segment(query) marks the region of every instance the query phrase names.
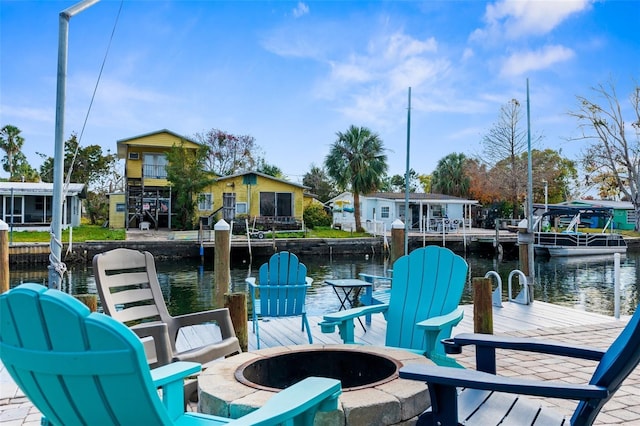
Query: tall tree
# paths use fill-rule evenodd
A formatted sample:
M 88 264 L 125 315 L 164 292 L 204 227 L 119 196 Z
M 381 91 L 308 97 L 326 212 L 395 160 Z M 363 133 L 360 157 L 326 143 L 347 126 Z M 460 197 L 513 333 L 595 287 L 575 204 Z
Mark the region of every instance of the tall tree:
M 385 180 L 385 186 L 384 190 L 387 190 L 391 192 L 405 192 L 405 176 L 403 175 L 396 174 Z M 419 184 L 419 180 L 417 172 L 413 169 L 409 169 L 409 192 L 414 193 L 418 190 Z
M 109 152 L 105 156 L 100 145 L 89 145 L 85 147 L 80 146 L 76 134 L 72 134 L 70 138 L 64 143 L 64 172 L 65 180 L 68 173 L 71 173 L 70 182 L 85 183 L 90 190 L 94 190 L 95 185 L 105 179 L 110 178 L 113 171 L 114 164 L 117 160 L 117 157 Z M 44 182 L 53 182 L 53 178 L 54 158 L 40 154 L 41 157 L 46 158 L 40 168 L 40 176 Z
M 21 152 L 18 152 L 13 155 L 12 161 L 13 165 L 13 174 L 10 176 L 9 181 L 14 181 L 18 182 L 22 181 L 31 182 L 40 182 L 40 177 L 38 173 L 28 162 L 25 155 Z M 8 156 L 5 156 L 2 160 L 3 167 L 5 171 L 9 172 Z
M 197 133 L 195 136 L 196 141 L 207 147 L 206 169 L 221 176 L 226 176 L 245 171 L 253 170 L 257 163 L 257 158 L 253 155 L 260 151 L 252 136 L 246 135 L 239 136 L 217 129 L 212 129 L 204 133 Z
M 419 174 L 418 176 L 418 180 L 422 189 L 423 193 L 431 193 L 432 185 L 432 175 L 424 174 Z
M 5 125 L 0 131 L 0 148 L 5 151 L 7 159 L 5 165 L 5 171 L 9 172 L 10 178 L 11 180 L 14 176 L 14 156 L 22 151 L 21 150 L 24 143 L 24 139 L 20 134 L 21 130 L 15 126 L 11 125 Z
M 522 153 L 527 153 L 528 147 L 527 129 L 522 127 L 521 106 L 519 100 L 513 99 L 501 107 L 499 119 L 482 139 L 483 151 L 482 160 L 492 168 L 494 173 L 498 174 L 496 181 L 500 191 L 514 206 L 512 215 L 514 219 L 519 217 L 520 205 L 525 196 L 528 178 L 527 167 L 519 160 Z M 531 140 L 533 146 L 542 138 L 534 135 Z
M 441 159 L 439 161 L 432 175 L 432 191 L 442 194 L 460 197 L 468 197 L 470 186 L 470 180 L 466 173 L 466 163 L 467 159 L 465 155 L 461 153 L 452 153 Z
M 362 231 L 360 208 L 360 194 L 366 194 L 378 190 L 387 171 L 387 159 L 382 141 L 378 134 L 365 127 L 357 127 L 352 125 L 346 132 L 336 132 L 337 139 L 331 146 L 330 151 L 325 160 L 325 165 L 328 174 L 342 191 L 349 190 L 353 193 L 356 231 Z
M 311 164 L 311 170 L 304 175 L 302 182 L 303 185 L 310 187 L 310 191 L 314 194 L 317 195 L 319 200 L 324 203 L 325 202 L 337 195 L 334 189 L 334 187 L 324 168 L 316 166 L 315 164 Z
M 582 158 L 585 169 L 589 174 L 593 174 L 592 181 L 613 182 L 619 190 L 633 205 L 636 212 L 635 231 L 640 230 L 640 84 L 636 83 L 629 97 L 630 109 L 626 109 L 621 105 L 616 92 L 614 83 L 610 81 L 606 84 L 600 84 L 592 89 L 595 99 L 577 95 L 578 109 L 569 113 L 578 120 L 581 135 L 574 139 L 590 142 Z M 630 122 L 630 126 L 625 125 Z
M 166 155 L 168 162 L 166 169 L 167 171 L 167 179 L 171 184 L 173 193 L 176 194 L 176 203 L 173 210 L 176 214 L 176 228 L 185 230 L 192 229 L 195 222 L 195 213 L 198 201 L 197 196 L 214 180 L 208 171 L 206 171 L 205 166 L 207 159 L 207 151 L 205 147 L 194 150 L 184 148 L 184 141 L 181 141 L 180 145 L 174 145 Z
M 286 177 L 282 171 L 277 165 L 269 164 L 262 158 L 258 160 L 257 172 L 261 173 L 280 179 L 286 179 Z

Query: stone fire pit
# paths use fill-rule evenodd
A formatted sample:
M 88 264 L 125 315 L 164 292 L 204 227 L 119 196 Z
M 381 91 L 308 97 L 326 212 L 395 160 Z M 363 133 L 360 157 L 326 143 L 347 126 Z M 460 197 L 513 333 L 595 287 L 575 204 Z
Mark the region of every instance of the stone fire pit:
M 411 424 L 416 420 L 416 416 L 429 407 L 430 403 L 427 387 L 424 383 L 398 378 L 398 368 L 407 363 L 432 363 L 424 357 L 403 350 L 359 345 L 299 345 L 288 347 L 278 347 L 240 354 L 211 364 L 198 378 L 200 412 L 224 416 L 239 417 L 260 406 L 277 391 L 311 375 L 337 378 L 342 381 L 343 392 L 339 399 L 339 409 L 331 412 L 316 415 L 316 425 L 383 425 Z

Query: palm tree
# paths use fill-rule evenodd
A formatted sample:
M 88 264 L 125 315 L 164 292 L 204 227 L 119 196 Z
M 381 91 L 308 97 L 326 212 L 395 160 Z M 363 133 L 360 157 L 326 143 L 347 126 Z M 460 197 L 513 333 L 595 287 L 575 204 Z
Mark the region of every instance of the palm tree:
M 438 163 L 432 175 L 432 188 L 444 195 L 451 195 L 461 197 L 467 197 L 470 187 L 470 180 L 465 171 L 466 156 L 461 153 L 452 153 L 441 159 Z
M 383 143 L 379 135 L 364 127 L 357 127 L 352 125 L 346 132 L 336 132 L 337 140 L 333 143 L 325 160 L 325 166 L 328 174 L 342 191 L 349 190 L 353 193 L 356 231 L 362 232 L 359 195 L 377 191 L 382 184 L 387 171 L 387 157 L 384 153 Z
M 5 125 L 0 131 L 0 148 L 6 152 L 7 158 L 7 168 L 11 178 L 14 174 L 14 155 L 20 152 L 24 142 L 24 138 L 20 136 L 21 130 L 12 125 Z

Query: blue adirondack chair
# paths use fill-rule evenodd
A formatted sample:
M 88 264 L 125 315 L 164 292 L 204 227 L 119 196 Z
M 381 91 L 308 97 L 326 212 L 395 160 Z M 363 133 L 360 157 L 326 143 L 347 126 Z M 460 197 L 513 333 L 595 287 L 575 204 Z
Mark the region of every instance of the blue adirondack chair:
M 349 309 L 325 315 L 320 325 L 323 332 L 332 334 L 337 326 L 343 343 L 354 343 L 354 319 L 364 315 L 383 312 L 387 322 L 386 337 L 385 346 L 397 347 L 423 354 L 439 364 L 448 365 L 456 365 L 455 361 L 446 355 L 440 340 L 450 337 L 452 328 L 460 322 L 463 316 L 463 310 L 459 306 L 467 276 L 468 266 L 465 260 L 448 249 L 436 246 L 429 246 L 417 249 L 395 261 L 393 265 L 393 274 L 389 302 Z
M 463 421 L 465 425 L 492 425 L 503 424 L 528 425 L 591 425 L 607 401 L 613 396 L 624 380 L 637 366 L 640 360 L 640 309 L 636 308 L 635 313 L 621 333 L 606 351 L 545 340 L 478 334 L 461 334 L 445 342 L 450 353 L 461 353 L 462 346 L 475 345 L 477 370 L 465 370 L 434 366 L 408 365 L 401 368 L 400 377 L 427 382 L 432 408 L 421 415 L 417 425 L 456 425 Z M 599 361 L 588 384 L 532 380 L 500 376 L 496 375 L 495 349 L 505 349 L 534 352 L 566 357 Z M 529 395 L 580 401 L 570 420 L 566 419 L 555 411 L 520 395 Z
M 183 402 L 183 378 L 200 371 L 200 364 L 189 362 L 175 362 L 153 370 L 149 369 L 141 341 L 129 328 L 111 317 L 98 313 L 90 313 L 88 308 L 68 294 L 36 284 L 23 284 L 0 296 L 0 356 L 8 372 L 25 394 L 44 415 L 42 424 L 69 425 L 91 424 L 110 425 L 268 425 L 289 424 L 312 425 L 317 410 L 333 410 L 337 408 L 337 399 L 341 392 L 340 382 L 334 379 L 310 377 L 276 394 L 262 407 L 236 420 L 184 411 Z M 162 388 L 162 397 L 158 392 L 157 388 Z
M 301 316 L 302 320 L 301 330 L 307 332 L 309 343 L 313 343 L 311 332 L 306 314 L 306 293 L 313 280 L 307 276 L 307 267 L 301 263 L 296 255 L 289 252 L 284 251 L 272 255 L 267 263 L 262 264 L 259 270 L 257 285 L 254 277 L 250 277 L 245 280 L 250 289 L 252 308 L 253 331 L 256 335 L 258 349 L 260 349 L 259 318 L 272 317 Z

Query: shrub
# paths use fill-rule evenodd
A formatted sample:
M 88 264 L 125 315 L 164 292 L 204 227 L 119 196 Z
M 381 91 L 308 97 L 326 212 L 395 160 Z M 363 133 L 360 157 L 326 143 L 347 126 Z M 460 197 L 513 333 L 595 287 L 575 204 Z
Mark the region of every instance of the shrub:
M 332 220 L 331 216 L 327 212 L 322 205 L 313 204 L 305 208 L 303 215 L 304 222 L 306 227 L 312 229 L 318 226 L 331 226 Z

